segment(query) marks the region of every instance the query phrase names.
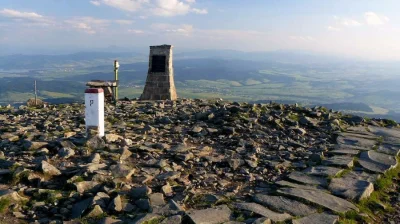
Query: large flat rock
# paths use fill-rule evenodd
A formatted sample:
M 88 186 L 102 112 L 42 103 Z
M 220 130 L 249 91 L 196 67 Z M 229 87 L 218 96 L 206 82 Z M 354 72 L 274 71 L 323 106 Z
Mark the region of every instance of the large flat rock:
M 359 162 L 362 167 L 370 171 L 376 172 L 379 173 L 383 173 L 390 169 L 394 168 L 397 164 L 396 158 L 394 156 L 377 152 L 375 151 L 367 151 L 361 153 L 360 156 Z
M 324 166 L 316 166 L 314 167 L 309 167 L 303 171 L 305 173 L 311 175 L 327 177 L 330 176 L 335 176 L 342 172 L 344 170 L 339 168 L 334 167 Z
M 254 201 L 258 203 L 268 207 L 276 211 L 283 212 L 281 213 L 286 212 L 292 215 L 297 216 L 306 216 L 317 212 L 318 211 L 314 208 L 297 201 L 280 196 L 273 196 L 261 194 L 256 194 L 253 198 Z
M 337 141 L 338 144 L 353 146 L 367 148 L 367 149 L 371 149 L 377 144 L 377 140 L 364 138 L 361 136 L 359 136 L 357 137 L 350 134 L 343 133 L 342 135 L 338 136 Z
M 187 216 L 190 221 L 195 224 L 218 224 L 230 221 L 232 214 L 231 210 L 226 205 L 222 205 L 214 208 L 210 208 L 201 210 L 191 210 L 186 213 Z
M 389 144 L 383 144 L 378 147 L 377 152 L 391 155 L 396 156 L 398 156 L 400 153 L 400 146 L 393 145 Z
M 295 188 L 283 188 L 278 190 L 278 194 L 279 193 L 290 196 L 301 198 L 305 200 L 309 201 L 322 206 L 336 212 L 346 212 L 351 210 L 355 210 L 358 211 L 358 208 L 354 205 L 346 200 L 332 195 L 320 190 L 315 190 Z
M 343 147 L 339 147 L 341 146 L 337 147 L 337 149 L 330 151 L 328 152 L 332 154 L 345 155 L 355 155 L 359 154 L 360 151 L 359 150 Z
M 335 195 L 346 198 L 352 200 L 356 200 L 358 201 L 365 198 L 368 198 L 373 191 L 374 191 L 374 187 L 372 183 L 364 180 L 360 180 L 355 177 L 351 175 L 347 175 L 341 178 L 333 178 L 330 183 L 329 186 L 329 190 Z
M 299 219 L 293 220 L 292 219 L 292 224 L 334 224 L 338 222 L 339 216 L 325 213 L 321 213 L 317 214 L 313 214 Z
M 381 127 L 369 126 L 368 128 L 370 131 L 372 133 L 379 136 L 383 137 L 384 142 L 387 143 L 399 145 L 400 143 L 400 129 L 394 128 L 385 128 Z
M 280 186 L 287 187 L 297 188 L 308 189 L 323 189 L 322 187 L 313 185 L 309 185 L 299 184 L 287 181 L 281 180 L 283 181 L 278 181 L 274 183 Z
M 373 183 L 379 178 L 382 176 L 380 174 L 376 174 L 368 173 L 361 171 L 351 171 L 344 176 L 348 177 L 347 176 L 352 178 L 355 179 L 367 181 Z
M 353 167 L 354 163 L 353 162 L 353 157 L 350 156 L 340 155 L 336 156 L 334 156 L 322 161 L 323 166 L 324 165 L 337 166 L 348 168 L 349 168 Z
M 326 179 L 324 178 L 313 176 L 308 175 L 304 173 L 296 171 L 295 171 L 291 173 L 290 173 L 288 177 L 292 180 L 302 183 L 306 184 L 323 186 L 327 186 L 328 184 Z
M 234 206 L 237 209 L 241 210 L 250 211 L 258 214 L 270 219 L 275 222 L 279 222 L 287 220 L 292 218 L 292 216 L 286 213 L 279 213 L 272 211 L 261 205 L 256 203 L 235 203 Z

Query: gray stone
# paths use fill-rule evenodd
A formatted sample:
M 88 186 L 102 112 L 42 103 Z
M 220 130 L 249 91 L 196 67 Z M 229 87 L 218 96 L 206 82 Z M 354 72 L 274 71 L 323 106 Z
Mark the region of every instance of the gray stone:
M 344 156 L 336 155 L 338 156 L 334 156 L 327 159 L 322 162 L 323 165 L 339 166 L 342 167 L 349 168 L 353 167 L 354 163 L 353 162 L 353 157 L 349 156 Z
M 44 147 L 48 145 L 48 143 L 46 142 L 34 142 L 27 140 L 25 140 L 23 144 L 24 149 L 27 150 L 37 150 Z
M 181 224 L 182 222 L 182 216 L 180 215 L 176 215 L 169 217 L 163 220 L 160 224 Z
M 59 150 L 58 154 L 59 156 L 64 158 L 66 159 L 70 157 L 75 155 L 75 151 L 73 149 L 69 148 L 63 148 Z
M 145 224 L 150 223 L 154 220 L 162 219 L 163 217 L 156 214 L 148 213 L 147 214 L 137 217 L 137 218 L 130 222 L 127 223 L 132 224 Z
M 213 208 L 211 208 L 200 210 L 191 210 L 185 213 L 190 221 L 195 224 L 218 224 L 230 221 L 232 215 L 232 211 L 225 205 L 220 205 L 222 206 L 217 206 Z
M 143 209 L 141 210 L 145 210 L 147 211 L 151 209 L 151 207 L 149 199 L 140 199 L 135 201 L 135 205 L 139 207 L 137 208 Z
M 136 199 L 147 197 L 147 195 L 151 194 L 152 190 L 147 186 L 142 186 L 144 187 L 140 187 L 132 188 L 132 189 L 129 194 L 130 194 L 130 196 Z
M 80 218 L 83 213 L 92 205 L 93 201 L 93 197 L 92 197 L 79 202 L 75 204 L 72 208 L 71 219 Z
M 367 181 L 363 180 L 359 180 L 355 178 L 350 175 L 347 175 L 341 178 L 333 178 L 330 183 L 329 186 L 329 190 L 334 194 L 338 196 L 344 197 L 351 200 L 360 200 L 369 197 L 372 192 L 374 191 L 374 187 L 373 184 Z
M 284 181 L 285 180 L 281 181 L 278 181 L 274 183 L 281 186 L 296 188 L 309 189 L 320 189 L 321 187 L 313 185 L 306 185 L 294 183 L 288 181 Z
M 377 141 L 376 140 L 368 139 L 364 137 L 359 136 L 355 137 L 354 135 L 346 133 L 343 133 L 342 135 L 337 138 L 338 145 L 339 144 L 351 146 L 354 146 L 367 149 L 367 150 L 371 150 L 377 143 Z
M 250 224 L 271 224 L 271 219 L 265 218 L 259 218 L 255 220 Z
M 321 166 L 316 166 L 314 167 L 310 167 L 304 170 L 303 172 L 310 175 L 321 176 L 327 177 L 330 176 L 335 176 L 342 172 L 344 170 L 335 167 Z
M 277 213 L 268 209 L 261 205 L 256 203 L 235 203 L 233 206 L 237 209 L 241 210 L 250 211 L 258 214 L 270 219 L 275 222 L 285 221 L 285 220 L 293 218 L 292 217 L 292 216 L 286 213 Z
M 136 170 L 135 169 L 130 167 L 130 166 L 123 164 L 119 163 L 115 165 L 112 165 L 110 168 L 110 170 L 114 178 L 124 178 L 128 180 L 130 180 L 132 175 L 134 174 Z
M 103 139 L 98 136 L 93 136 L 95 137 L 91 137 L 86 143 L 86 146 L 90 148 L 91 149 L 96 150 L 100 150 L 105 148 L 105 143 Z
M 122 224 L 125 223 L 121 220 L 115 219 L 108 217 L 106 217 L 99 221 L 99 224 Z
M 260 194 L 256 194 L 253 198 L 254 201 L 258 203 L 273 209 L 274 210 L 280 212 L 286 212 L 292 214 L 290 215 L 299 216 L 305 216 L 317 212 L 317 210 L 309 206 L 294 200 L 290 199 L 280 196 L 273 196 Z
M 14 202 L 19 202 L 24 201 L 29 199 L 24 197 L 23 197 L 18 194 L 19 193 L 13 190 L 0 190 L 0 199 L 8 198 L 10 200 Z
M 335 224 L 339 220 L 339 216 L 325 213 L 321 213 L 317 214 L 313 214 L 299 219 L 293 220 L 292 219 L 292 224 Z
M 123 137 L 115 134 L 105 134 L 105 136 L 104 136 L 106 140 L 107 143 L 110 143 L 115 142 L 120 139 L 123 139 Z
M 383 144 L 378 147 L 377 152 L 391 155 L 396 156 L 398 156 L 400 152 L 400 145 L 395 146 L 397 145 L 385 144 Z
M 74 184 L 76 188 L 79 193 L 83 193 L 87 191 L 91 191 L 92 192 L 96 191 L 100 188 L 101 184 L 97 182 L 93 181 L 80 181 L 82 182 L 74 183 Z
M 382 136 L 385 143 L 391 143 L 389 144 L 399 145 L 400 143 L 400 130 L 395 128 L 385 128 L 373 126 L 368 126 L 368 128 L 370 131 L 372 133 L 379 136 Z
M 174 201 L 172 199 L 170 200 L 169 200 L 167 204 L 163 206 L 153 207 L 152 208 L 152 212 L 163 216 L 168 216 L 180 214 L 183 212 L 183 208 Z
M 318 204 L 331 210 L 337 212 L 346 212 L 351 210 L 355 210 L 358 211 L 357 207 L 351 203 L 345 200 L 335 196 L 331 195 L 320 190 L 315 190 L 295 188 L 282 188 L 278 190 L 278 193 L 295 197 L 301 198 L 308 201 Z
M 59 171 L 56 167 L 55 167 L 47 162 L 43 160 L 42 162 L 41 160 L 41 164 L 40 167 L 44 174 L 50 175 L 53 176 L 61 175 L 60 169 Z
M 396 158 L 394 156 L 376 152 L 374 151 L 365 151 L 367 152 L 362 152 L 360 156 L 359 162 L 362 167 L 368 170 L 379 173 L 383 173 L 390 169 L 394 168 L 397 164 Z
M 295 171 L 291 173 L 290 173 L 288 177 L 293 180 L 296 181 L 306 184 L 314 185 L 327 186 L 328 184 L 327 180 L 324 178 L 314 176 L 310 176 L 304 173 L 296 171 Z
M 94 153 L 94 155 L 93 153 L 89 159 L 89 163 L 100 163 L 100 161 L 101 157 L 99 153 Z
M 103 214 L 103 211 L 99 205 L 95 205 L 93 209 L 90 211 L 86 217 L 89 217 L 93 218 L 98 217 Z
M 382 176 L 380 174 L 376 174 L 368 173 L 361 171 L 351 171 L 344 176 L 349 177 L 350 177 L 354 179 L 367 181 L 373 183 L 379 178 Z
M 162 206 L 166 204 L 164 200 L 164 195 L 161 193 L 154 193 L 149 195 L 150 203 L 153 206 Z
M 344 148 L 340 148 L 338 149 L 334 149 L 336 150 L 329 151 L 329 153 L 336 154 L 352 155 L 356 155 L 360 152 L 359 150 Z
M 120 159 L 121 161 L 125 160 L 131 156 L 132 154 L 133 153 L 129 151 L 128 147 L 123 147 L 121 151 Z
M 122 209 L 122 203 L 120 195 L 117 195 L 111 202 L 108 207 L 111 211 L 115 211 L 120 212 Z
M 167 172 L 157 175 L 156 179 L 157 178 L 159 180 L 173 180 L 179 178 L 181 174 L 180 172 L 170 171 L 168 172 Z

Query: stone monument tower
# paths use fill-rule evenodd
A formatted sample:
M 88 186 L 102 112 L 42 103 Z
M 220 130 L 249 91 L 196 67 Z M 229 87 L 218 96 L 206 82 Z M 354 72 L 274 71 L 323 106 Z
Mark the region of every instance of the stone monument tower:
M 176 100 L 177 98 L 176 90 L 174 82 L 173 59 L 172 50 L 173 46 L 169 45 L 162 45 L 158 46 L 150 46 L 149 65 L 148 73 L 146 82 L 144 90 L 139 100 Z

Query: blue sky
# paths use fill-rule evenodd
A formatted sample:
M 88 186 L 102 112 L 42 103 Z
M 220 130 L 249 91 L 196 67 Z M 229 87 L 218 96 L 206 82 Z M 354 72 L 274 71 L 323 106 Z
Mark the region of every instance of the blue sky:
M 116 46 L 128 49 L 137 48 L 147 49 L 151 45 L 169 43 L 181 50 L 198 49 L 231 49 L 248 51 L 295 50 L 313 51 L 329 54 L 352 56 L 381 60 L 400 60 L 400 16 L 398 12 L 400 8 L 400 1 L 395 0 L 247 0 L 0 0 L 0 46 L 9 49 L 66 49 L 83 50 Z

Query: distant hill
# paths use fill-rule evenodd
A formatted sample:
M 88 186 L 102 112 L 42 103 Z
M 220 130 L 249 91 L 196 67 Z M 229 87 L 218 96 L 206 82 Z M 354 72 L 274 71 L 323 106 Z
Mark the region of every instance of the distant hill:
M 125 53 L 101 52 L 79 52 L 79 53 L 60 55 L 16 55 L 0 56 L 0 68 L 5 70 L 10 69 L 39 69 L 61 67 L 67 67 L 72 65 L 86 67 L 94 66 L 99 63 L 102 64 L 107 62 L 111 63 L 113 60 L 121 58 L 131 58 L 140 56 L 145 57 L 142 54 L 133 52 Z

